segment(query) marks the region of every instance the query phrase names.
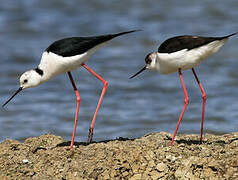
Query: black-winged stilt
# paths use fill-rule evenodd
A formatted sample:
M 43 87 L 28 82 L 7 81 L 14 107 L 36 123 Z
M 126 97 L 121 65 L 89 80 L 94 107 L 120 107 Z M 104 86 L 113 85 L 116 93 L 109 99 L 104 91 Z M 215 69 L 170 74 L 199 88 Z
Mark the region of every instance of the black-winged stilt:
M 157 71 L 162 74 L 167 74 L 172 73 L 178 71 L 185 97 L 185 103 L 183 109 L 181 113 L 170 145 L 172 145 L 174 141 L 175 137 L 181 121 L 186 108 L 189 102 L 188 94 L 187 93 L 182 74 L 182 70 L 192 69 L 192 71 L 199 86 L 202 93 L 203 104 L 202 109 L 201 133 L 200 138 L 200 142 L 202 142 L 204 116 L 205 108 L 206 94 L 195 72 L 194 67 L 198 66 L 199 64 L 209 56 L 217 52 L 224 44 L 228 39 L 230 37 L 238 33 L 234 33 L 223 37 L 212 37 L 190 36 L 188 35 L 173 37 L 163 42 L 158 49 L 158 52 L 153 52 L 148 54 L 145 59 L 146 66 L 145 66 L 138 72 L 134 75 L 129 78 L 135 77 L 142 72 L 147 69 Z
M 113 34 L 109 34 L 100 36 L 86 37 L 74 37 L 62 39 L 54 42 L 43 52 L 42 57 L 40 63 L 37 68 L 27 71 L 21 75 L 20 80 L 20 88 L 2 105 L 3 107 L 17 94 L 24 89 L 38 86 L 39 85 L 62 73 L 67 73 L 71 82 L 77 98 L 77 106 L 74 126 L 70 148 L 72 148 L 74 144 L 74 141 L 79 109 L 80 105 L 80 96 L 72 76 L 70 71 L 74 70 L 82 66 L 88 71 L 101 81 L 103 82 L 104 86 L 90 127 L 89 129 L 88 142 L 92 142 L 93 133 L 93 129 L 98 111 L 104 96 L 108 84 L 106 80 L 105 80 L 95 72 L 87 66 L 86 67 L 85 63 L 90 57 L 94 53 L 106 43 L 114 38 L 119 36 L 137 31 L 138 30 L 129 31 Z

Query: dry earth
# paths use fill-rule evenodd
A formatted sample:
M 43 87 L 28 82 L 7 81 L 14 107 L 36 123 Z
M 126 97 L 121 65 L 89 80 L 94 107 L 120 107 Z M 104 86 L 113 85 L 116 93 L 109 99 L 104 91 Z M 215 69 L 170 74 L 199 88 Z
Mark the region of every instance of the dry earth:
M 218 136 L 206 134 L 203 144 L 199 144 L 197 135 L 178 135 L 177 139 L 172 147 L 168 146 L 172 135 L 168 133 L 162 132 L 160 133 L 154 133 L 146 135 L 138 139 L 126 139 L 122 138 L 101 142 L 97 142 L 87 145 L 84 143 L 76 143 L 74 150 L 66 150 L 69 143 L 60 137 L 52 135 L 43 135 L 39 137 L 26 139 L 24 143 L 13 140 L 6 140 L 0 144 L 0 179 L 81 179 L 128 179 L 132 180 L 143 179 L 204 179 L 238 179 L 238 133 L 235 133 Z

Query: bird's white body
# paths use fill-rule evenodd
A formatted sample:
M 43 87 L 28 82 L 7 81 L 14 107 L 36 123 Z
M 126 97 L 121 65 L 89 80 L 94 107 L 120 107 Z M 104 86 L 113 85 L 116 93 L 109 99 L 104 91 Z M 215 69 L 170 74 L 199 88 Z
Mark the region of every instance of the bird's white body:
M 74 70 L 78 68 L 90 58 L 92 54 L 93 54 L 100 48 L 104 45 L 105 45 L 105 43 L 101 43 L 103 44 L 98 45 L 86 52 L 82 54 L 68 57 L 64 57 L 56 54 L 52 52 L 49 52 L 45 51 L 42 55 L 42 57 L 40 63 L 38 67 L 44 72 L 43 76 L 41 78 L 41 83 L 42 83 L 58 75 Z
M 149 68 L 147 69 L 151 69 L 157 71 L 162 74 L 167 74 L 171 73 L 176 72 L 179 70 L 177 69 L 185 70 L 190 69 L 197 66 L 209 56 L 217 52 L 224 44 L 227 40 L 228 39 L 219 40 L 215 41 L 214 41 L 206 45 L 193 49 L 189 50 L 185 49 L 175 52 L 171 53 L 158 53 L 157 51 L 157 58 L 156 56 L 154 63 L 153 60 Z

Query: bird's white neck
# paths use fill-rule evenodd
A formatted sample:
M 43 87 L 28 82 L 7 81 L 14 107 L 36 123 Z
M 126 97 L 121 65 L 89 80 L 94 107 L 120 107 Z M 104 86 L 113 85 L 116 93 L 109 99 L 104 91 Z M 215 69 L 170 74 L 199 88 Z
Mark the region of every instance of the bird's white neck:
M 68 70 L 65 68 L 64 68 L 62 59 L 57 60 L 59 59 L 57 58 L 63 58 L 52 53 L 44 52 L 42 55 L 41 61 L 39 65 L 38 66 L 39 69 L 43 71 L 43 73 L 41 79 L 41 83 L 45 82 L 66 71 Z

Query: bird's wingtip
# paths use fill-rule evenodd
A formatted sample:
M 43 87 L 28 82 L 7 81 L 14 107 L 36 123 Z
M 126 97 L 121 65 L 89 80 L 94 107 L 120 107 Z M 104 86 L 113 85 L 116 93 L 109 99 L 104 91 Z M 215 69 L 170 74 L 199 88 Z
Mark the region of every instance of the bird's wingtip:
M 136 30 L 125 31 L 121 33 L 130 33 L 142 31 L 141 29 L 134 29 Z
M 131 33 L 136 32 L 143 31 L 140 29 L 136 29 L 138 30 L 134 30 L 126 31 L 114 34 L 114 38 L 115 37 L 122 35 Z
M 137 29 L 136 30 L 132 30 L 133 32 L 144 31 L 141 29 Z
M 238 32 L 234 32 L 236 33 L 233 33 L 229 35 L 225 36 L 225 38 L 229 38 L 230 37 L 238 34 Z

